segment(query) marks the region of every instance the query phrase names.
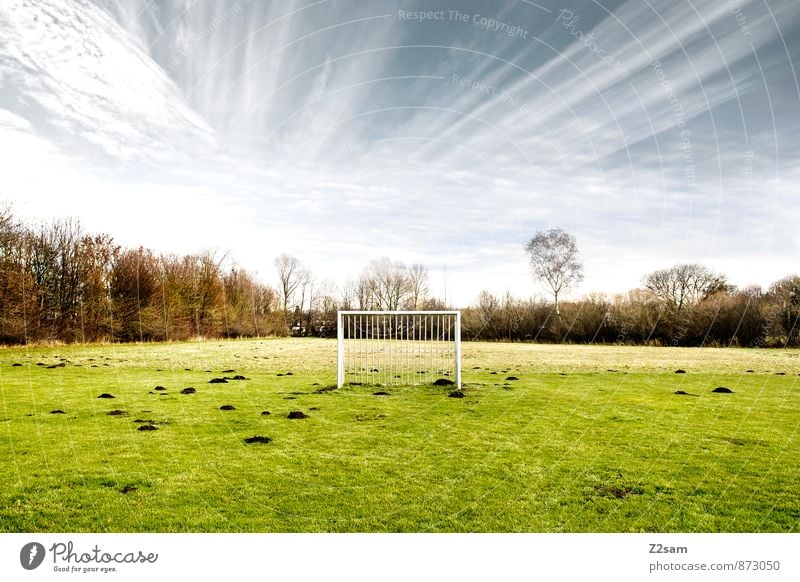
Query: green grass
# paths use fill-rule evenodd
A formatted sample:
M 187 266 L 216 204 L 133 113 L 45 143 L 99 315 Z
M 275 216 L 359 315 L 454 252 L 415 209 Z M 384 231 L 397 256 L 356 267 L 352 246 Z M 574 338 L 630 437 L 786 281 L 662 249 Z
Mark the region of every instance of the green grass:
M 694 349 L 465 343 L 464 352 L 465 399 L 447 398 L 447 389 L 428 387 L 389 387 L 390 397 L 373 396 L 375 388 L 360 386 L 316 393 L 335 382 L 335 341 L 290 339 L 171 344 L 16 348 L 0 349 L 0 531 L 72 532 L 211 531 L 260 532 L 320 531 L 725 532 L 791 532 L 800 530 L 800 353 L 786 350 Z M 223 384 L 207 383 L 228 368 L 251 379 Z M 256 435 L 270 436 L 270 444 L 245 444 L 243 439 Z M 155 420 L 156 431 L 138 431 L 136 420 Z M 286 419 L 291 410 L 305 411 L 307 420 Z M 711 394 L 716 386 L 729 386 L 734 394 Z M 107 416 L 111 409 L 125 410 L 128 416 Z M 196 387 L 197 394 L 182 395 L 181 388 Z M 157 384 L 168 388 L 164 396 L 152 390 Z M 117 398 L 97 399 L 105 391 Z M 698 396 L 678 396 L 678 389 Z M 227 403 L 237 410 L 218 410 Z

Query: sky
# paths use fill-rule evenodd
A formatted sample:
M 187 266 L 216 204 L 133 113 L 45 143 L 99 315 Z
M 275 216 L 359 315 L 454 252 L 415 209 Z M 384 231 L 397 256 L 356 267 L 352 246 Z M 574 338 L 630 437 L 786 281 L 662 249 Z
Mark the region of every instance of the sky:
M 762 285 L 799 271 L 800 232 L 800 4 L 795 0 L 472 1 L 234 0 L 3 0 L 0 4 L 0 200 L 29 222 L 75 216 L 89 232 L 108 232 L 121 244 L 177 253 L 214 249 L 273 284 L 275 257 L 287 252 L 306 264 L 317 277 L 340 285 L 382 256 L 429 267 L 431 292 L 458 306 L 473 303 L 480 291 L 544 297 L 544 288 L 532 279 L 523 246 L 537 231 L 562 227 L 576 237 L 586 279 L 570 294 L 617 293 L 640 286 L 644 274 L 679 263 L 698 262 L 723 273 L 737 286 Z

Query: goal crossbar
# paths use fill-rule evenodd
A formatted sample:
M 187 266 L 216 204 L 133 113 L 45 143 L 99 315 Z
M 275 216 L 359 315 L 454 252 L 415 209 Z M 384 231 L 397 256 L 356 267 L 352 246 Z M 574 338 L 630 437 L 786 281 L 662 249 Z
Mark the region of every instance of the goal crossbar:
M 341 387 L 346 383 L 377 384 L 426 384 L 442 378 L 451 380 L 456 386 L 461 387 L 461 312 L 452 310 L 426 311 L 395 310 L 391 311 L 363 310 L 344 310 L 337 313 L 337 386 Z

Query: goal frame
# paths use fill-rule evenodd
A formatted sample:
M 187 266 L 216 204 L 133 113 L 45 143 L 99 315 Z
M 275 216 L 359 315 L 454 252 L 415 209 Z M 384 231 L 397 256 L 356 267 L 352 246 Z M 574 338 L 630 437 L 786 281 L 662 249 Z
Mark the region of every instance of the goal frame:
M 359 315 L 368 316 L 454 316 L 453 335 L 454 351 L 454 383 L 457 388 L 461 388 L 461 364 L 462 358 L 461 335 L 461 310 L 423 310 L 419 311 L 411 310 L 339 310 L 337 314 L 337 388 L 343 387 L 345 382 L 345 351 L 344 347 L 345 333 L 343 322 L 345 316 Z

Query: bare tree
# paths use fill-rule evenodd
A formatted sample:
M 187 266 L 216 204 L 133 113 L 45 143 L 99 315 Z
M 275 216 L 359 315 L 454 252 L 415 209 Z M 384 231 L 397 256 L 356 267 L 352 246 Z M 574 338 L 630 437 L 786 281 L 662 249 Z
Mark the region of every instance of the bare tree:
M 127 341 L 151 339 L 157 327 L 146 326 L 144 322 L 158 319 L 159 311 L 156 301 L 162 297 L 158 264 L 158 260 L 151 251 L 141 248 L 133 250 L 126 250 L 120 253 L 114 263 L 110 279 L 110 292 L 115 322 L 115 334 Z
M 779 319 L 784 332 L 780 334 L 786 336 L 786 345 L 795 346 L 800 343 L 800 276 L 792 275 L 775 282 L 770 286 L 768 296 L 774 307 L 772 312 L 781 316 L 773 319 Z
M 292 256 L 285 254 L 281 254 L 275 261 L 275 265 L 278 271 L 278 275 L 279 283 L 278 290 L 281 302 L 283 307 L 284 319 L 288 319 L 288 312 L 289 304 L 297 290 L 303 283 L 303 269 L 298 259 Z
M 531 268 L 535 277 L 546 284 L 554 299 L 556 314 L 560 316 L 559 299 L 560 294 L 567 291 L 583 280 L 583 264 L 577 259 L 578 251 L 575 237 L 560 228 L 537 232 L 535 236 L 530 239 L 525 248 L 528 254 Z
M 679 313 L 685 308 L 696 304 L 700 301 L 719 291 L 729 289 L 724 276 L 698 264 L 680 264 L 667 269 L 656 271 L 644 277 L 644 286 L 651 291 L 670 308 Z
M 365 271 L 363 277 L 367 284 L 370 294 L 371 301 L 374 307 L 381 310 L 397 310 L 407 300 L 411 293 L 411 287 L 407 268 L 403 263 L 384 257 L 377 260 L 372 261 Z
M 298 304 L 300 313 L 298 324 L 301 331 L 305 328 L 306 333 L 310 333 L 313 326 L 312 315 L 313 317 L 314 288 L 315 280 L 310 270 L 306 268 L 302 268 L 298 276 L 299 282 L 299 297 Z M 303 314 L 307 303 L 308 307 L 306 314 L 308 319 L 305 326 L 303 320 Z
M 408 280 L 410 295 L 408 303 L 411 310 L 417 310 L 424 302 L 429 291 L 428 286 L 429 273 L 427 267 L 421 264 L 413 264 L 408 271 Z

